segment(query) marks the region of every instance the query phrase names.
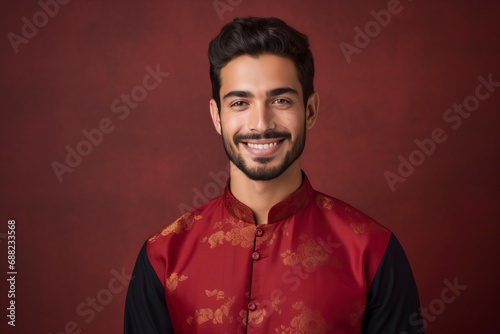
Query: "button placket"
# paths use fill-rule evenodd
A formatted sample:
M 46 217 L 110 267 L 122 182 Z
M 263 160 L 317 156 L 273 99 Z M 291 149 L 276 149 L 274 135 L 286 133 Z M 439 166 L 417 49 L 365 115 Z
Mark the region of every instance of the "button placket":
M 252 261 L 257 261 L 261 259 L 261 255 L 256 249 L 257 238 L 262 237 L 265 233 L 263 229 L 259 227 L 258 226 L 255 230 L 254 246 L 254 250 L 251 254 Z M 247 306 L 248 311 L 251 312 L 257 310 L 258 306 L 256 302 L 252 301 L 250 301 Z M 252 270 L 256 270 L 256 269 L 252 264 Z M 250 297 L 252 294 L 252 290 L 250 287 Z
M 264 230 L 261 228 L 257 228 L 255 231 L 255 235 L 256 237 L 260 237 L 264 234 Z M 260 256 L 259 252 L 255 251 L 251 254 L 252 259 L 255 260 L 259 260 L 261 256 Z

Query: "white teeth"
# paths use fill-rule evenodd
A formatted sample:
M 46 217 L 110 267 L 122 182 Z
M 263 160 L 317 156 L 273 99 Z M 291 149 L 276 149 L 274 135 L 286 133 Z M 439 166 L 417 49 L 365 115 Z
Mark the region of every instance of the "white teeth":
M 274 142 L 272 143 L 264 144 L 260 144 L 248 143 L 248 146 L 255 149 L 267 149 L 275 146 L 279 143 L 278 142 Z

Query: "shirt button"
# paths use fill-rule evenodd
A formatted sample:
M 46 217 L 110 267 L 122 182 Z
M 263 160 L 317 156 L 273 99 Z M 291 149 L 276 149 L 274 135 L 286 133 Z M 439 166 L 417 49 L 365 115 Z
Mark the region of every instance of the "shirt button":
M 264 232 L 262 229 L 258 228 L 255 233 L 257 234 L 255 235 L 259 237 L 261 236 L 265 233 Z
M 260 258 L 260 254 L 257 252 L 253 252 L 252 255 L 252 259 L 257 260 Z
M 257 305 L 253 302 L 249 302 L 248 305 L 248 309 L 251 311 L 253 311 L 257 309 Z

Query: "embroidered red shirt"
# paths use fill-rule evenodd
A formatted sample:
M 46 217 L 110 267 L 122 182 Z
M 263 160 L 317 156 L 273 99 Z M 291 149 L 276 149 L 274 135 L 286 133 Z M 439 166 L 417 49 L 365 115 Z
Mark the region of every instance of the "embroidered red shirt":
M 368 319 L 367 312 L 381 312 L 380 303 L 369 296 L 369 291 L 393 236 L 389 230 L 344 202 L 315 191 L 305 175 L 301 187 L 283 201 L 273 206 L 268 214 L 268 224 L 256 225 L 251 209 L 236 199 L 227 186 L 223 195 L 182 216 L 149 239 L 144 248 L 143 270 L 137 264 L 133 274 L 140 278 L 137 282 L 131 281 L 127 298 L 126 333 L 139 333 L 140 324 L 147 315 L 137 316 L 144 313 L 156 303 L 165 304 L 165 310 L 151 318 L 160 317 L 164 311 L 170 329 L 158 329 L 157 333 L 274 333 L 281 334 L 314 333 L 366 333 L 371 323 L 384 322 L 383 318 Z M 412 311 L 418 310 L 418 297 L 410 269 L 407 294 L 398 297 L 408 309 L 392 326 L 405 330 Z M 394 290 L 386 273 L 382 271 L 380 281 L 372 294 L 389 293 Z M 144 292 L 153 280 L 162 284 L 155 290 L 164 293 L 160 297 Z M 152 268 L 146 283 L 140 283 L 147 271 L 146 267 Z M 409 270 L 406 257 L 402 256 L 401 265 Z M 391 275 L 398 272 L 389 268 L 387 272 Z M 141 304 L 144 309 L 133 313 Z

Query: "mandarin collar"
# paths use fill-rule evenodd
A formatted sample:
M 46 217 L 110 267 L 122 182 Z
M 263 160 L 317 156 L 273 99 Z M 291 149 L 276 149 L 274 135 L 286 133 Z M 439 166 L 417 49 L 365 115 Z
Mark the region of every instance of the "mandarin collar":
M 303 171 L 302 174 L 302 184 L 298 189 L 282 201 L 274 205 L 270 210 L 268 216 L 268 224 L 271 224 L 287 218 L 294 215 L 299 211 L 309 205 L 314 196 L 314 191 L 307 177 Z M 234 197 L 229 188 L 229 184 L 230 180 L 228 180 L 223 196 L 224 204 L 229 213 L 237 218 L 250 223 L 256 224 L 253 212 L 249 207 Z

